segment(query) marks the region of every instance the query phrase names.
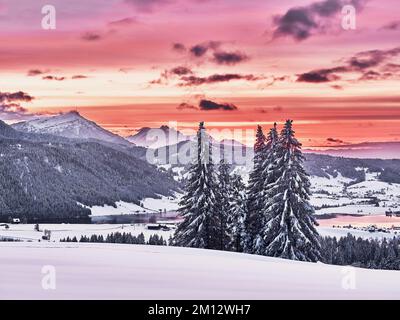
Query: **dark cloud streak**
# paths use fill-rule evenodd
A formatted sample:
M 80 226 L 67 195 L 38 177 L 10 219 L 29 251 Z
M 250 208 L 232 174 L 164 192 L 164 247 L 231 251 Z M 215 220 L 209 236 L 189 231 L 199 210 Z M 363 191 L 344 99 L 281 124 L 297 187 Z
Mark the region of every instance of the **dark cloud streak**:
M 70 78 L 74 80 L 80 79 L 84 79 L 89 78 L 87 76 L 83 75 L 74 75 Z
M 351 72 L 361 74 L 357 80 L 361 81 L 376 80 L 381 80 L 399 76 L 400 65 L 393 63 L 389 63 L 390 59 L 400 55 L 400 47 L 387 50 L 371 50 L 360 52 L 345 60 L 345 64 L 337 67 L 313 70 L 308 72 L 297 75 L 297 82 L 322 83 L 333 82 L 341 79 L 340 74 Z M 373 70 L 370 68 L 377 68 L 381 70 Z
M 179 110 L 183 110 L 187 109 L 198 110 L 198 107 L 195 106 L 191 104 L 184 102 L 182 103 L 180 103 L 177 108 Z
M 389 23 L 381 28 L 383 30 L 387 30 L 394 31 L 400 29 L 400 20 L 396 21 L 393 21 Z
M 222 42 L 216 41 L 208 41 L 208 42 L 197 44 L 191 47 L 189 51 L 195 57 L 200 58 L 198 57 L 202 57 L 210 50 L 216 51 L 220 46 Z
M 334 143 L 341 144 L 345 143 L 343 140 L 334 138 L 327 138 L 326 141 L 330 143 Z
M 184 44 L 180 43 L 174 43 L 173 42 L 172 47 L 173 50 L 181 53 L 186 51 L 186 48 Z
M 5 92 L 0 92 L 0 115 L 4 120 L 4 118 L 9 119 L 7 118 L 14 119 L 19 119 L 23 117 L 28 116 L 28 110 L 19 103 L 24 102 L 30 102 L 34 100 L 34 97 L 22 91 L 18 91 L 13 93 Z
M 89 41 L 97 41 L 102 39 L 102 35 L 101 37 L 100 33 L 94 32 L 85 32 L 81 37 L 82 40 Z
M 43 76 L 42 79 L 45 80 L 63 81 L 66 80 L 66 77 L 62 76 L 63 77 L 59 77 L 51 75 L 46 75 L 48 76 Z
M 215 74 L 207 77 L 189 76 L 185 76 L 180 78 L 181 82 L 178 86 L 197 86 L 205 84 L 210 84 L 224 82 L 228 82 L 234 80 L 256 81 L 265 79 L 261 76 L 257 76 L 250 74 L 243 75 L 241 74 Z
M 217 64 L 228 65 L 235 65 L 241 62 L 243 62 L 249 59 L 249 57 L 245 54 L 239 51 L 232 52 L 218 51 L 213 53 L 213 61 L 217 63 Z
M 29 71 L 28 69 L 27 76 L 34 76 L 41 75 L 45 73 L 49 72 L 49 70 L 43 71 L 45 70 L 35 69 L 30 69 Z
M 315 2 L 307 6 L 302 6 L 290 8 L 285 14 L 274 17 L 273 22 L 274 27 L 273 36 L 274 39 L 281 37 L 291 37 L 297 41 L 302 41 L 312 36 L 326 30 L 326 26 L 330 21 L 333 18 L 340 12 L 342 7 L 346 5 L 353 5 L 356 9 L 361 10 L 364 6 L 366 0 L 325 0 L 323 1 Z
M 217 110 L 230 111 L 234 111 L 238 109 L 236 105 L 228 103 L 217 103 L 210 100 L 209 100 L 204 99 L 200 101 L 199 106 L 200 110 L 206 111 Z

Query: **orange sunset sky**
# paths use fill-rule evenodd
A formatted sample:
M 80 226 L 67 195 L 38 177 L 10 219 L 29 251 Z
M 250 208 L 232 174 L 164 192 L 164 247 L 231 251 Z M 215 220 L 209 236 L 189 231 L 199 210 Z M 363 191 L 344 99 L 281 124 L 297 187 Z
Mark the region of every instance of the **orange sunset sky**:
M 284 0 L 278 1 L 256 0 L 123 0 L 50 1 L 56 11 L 56 29 L 42 29 L 42 9 L 49 1 L 0 0 L 0 118 L 9 123 L 43 117 L 73 109 L 111 131 L 127 136 L 144 126 L 156 127 L 176 120 L 180 130 L 196 127 L 198 121 L 205 120 L 209 128 L 254 128 L 258 122 L 267 128 L 275 121 L 281 122 L 288 118 L 294 119 L 297 135 L 306 146 L 320 147 L 371 141 L 397 141 L 400 134 L 400 43 L 400 19 L 397 0 Z M 344 5 L 351 5 L 355 9 L 356 29 L 345 30 L 342 26 Z

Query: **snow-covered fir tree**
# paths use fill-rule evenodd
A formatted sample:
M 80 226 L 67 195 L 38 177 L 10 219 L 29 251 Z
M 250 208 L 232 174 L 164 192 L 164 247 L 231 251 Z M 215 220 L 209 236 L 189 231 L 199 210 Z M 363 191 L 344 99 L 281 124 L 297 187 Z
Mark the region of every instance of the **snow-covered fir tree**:
M 262 174 L 260 175 L 260 179 L 263 186 L 263 192 L 262 194 L 264 198 L 263 202 L 262 202 L 264 206 L 261 210 L 260 223 L 260 228 L 254 237 L 253 246 L 253 253 L 263 255 L 265 251 L 265 233 L 266 213 L 268 209 L 268 199 L 271 195 L 269 193 L 269 186 L 276 181 L 279 176 L 279 171 L 278 173 L 276 169 L 277 157 L 277 153 L 279 146 L 279 138 L 277 129 L 277 125 L 275 122 L 274 125 L 270 130 L 267 136 L 265 143 L 265 156 L 264 161 L 262 165 Z
M 218 167 L 218 186 L 215 191 L 217 203 L 216 204 L 216 213 L 218 214 L 220 226 L 219 227 L 219 234 L 218 238 L 219 246 L 216 248 L 220 250 L 225 250 L 229 248 L 230 241 L 230 236 L 228 228 L 228 214 L 229 214 L 232 189 L 230 173 L 231 166 L 222 159 Z
M 240 175 L 234 174 L 231 178 L 231 186 L 230 205 L 228 217 L 228 228 L 230 236 L 230 240 L 229 249 L 233 251 L 239 252 L 243 252 L 243 240 L 245 236 L 246 229 L 245 231 L 244 221 L 246 213 L 246 197 L 245 186 Z
M 264 187 L 263 180 L 264 182 L 263 175 L 264 167 L 266 156 L 266 138 L 262 130 L 261 126 L 257 126 L 256 141 L 254 147 L 254 151 L 253 168 L 249 176 L 249 180 L 247 188 L 247 200 L 245 222 L 244 220 L 246 231 L 243 241 L 244 251 L 247 253 L 254 253 L 254 242 L 262 227 L 262 210 L 265 205 L 265 198 L 263 192 Z
M 215 191 L 218 188 L 215 167 L 212 160 L 211 147 L 208 136 L 205 131 L 204 123 L 201 121 L 197 135 L 197 151 L 196 158 L 189 170 L 189 177 L 184 195 L 181 202 L 179 211 L 184 219 L 178 226 L 173 238 L 172 243 L 178 246 L 217 249 L 220 247 L 220 219 L 216 207 L 217 201 Z
M 320 239 L 315 227 L 315 220 L 313 216 L 314 209 L 309 202 L 310 188 L 310 183 L 309 178 L 303 166 L 304 158 L 301 151 L 301 144 L 295 137 L 292 125 L 292 120 L 287 120 L 281 132 L 279 139 L 279 145 L 276 152 L 276 161 L 273 169 L 277 179 L 268 186 L 268 202 L 266 205 L 266 220 L 264 226 L 263 234 L 265 243 L 265 255 L 295 260 L 308 261 L 316 261 L 320 260 Z
M 256 136 L 256 140 L 254 146 L 254 151 L 259 154 L 261 154 L 261 152 L 265 147 L 266 142 L 266 138 L 260 125 L 257 126 Z
M 262 226 L 262 220 L 261 211 L 264 206 L 263 185 L 262 172 L 263 174 L 263 165 L 266 158 L 265 151 L 265 143 L 266 139 L 261 126 L 257 126 L 256 141 L 254 147 L 253 170 L 250 172 L 246 198 L 247 199 L 245 220 L 244 222 L 246 230 L 243 241 L 243 248 L 246 253 L 254 253 L 254 242 Z

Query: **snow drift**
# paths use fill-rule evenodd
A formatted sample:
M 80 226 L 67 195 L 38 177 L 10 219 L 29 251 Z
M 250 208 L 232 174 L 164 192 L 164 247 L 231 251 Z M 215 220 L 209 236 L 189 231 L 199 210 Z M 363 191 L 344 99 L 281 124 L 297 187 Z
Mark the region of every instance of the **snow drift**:
M 200 249 L 132 245 L 65 243 L 0 243 L 0 270 L 2 277 L 0 284 L 0 299 L 187 299 L 397 299 L 400 295 L 400 272 L 362 269 L 334 266 L 315 263 L 298 262 L 260 256 Z M 49 265 L 56 268 L 56 290 L 44 290 L 41 284 L 43 277 L 42 268 Z M 350 276 L 350 289 L 347 281 Z

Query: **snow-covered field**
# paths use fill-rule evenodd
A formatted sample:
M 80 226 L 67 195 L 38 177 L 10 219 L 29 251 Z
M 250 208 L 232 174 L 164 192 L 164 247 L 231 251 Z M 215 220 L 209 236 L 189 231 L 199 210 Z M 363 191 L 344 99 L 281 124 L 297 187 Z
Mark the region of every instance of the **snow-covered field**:
M 400 295 L 400 271 L 371 270 L 327 265 L 319 263 L 307 263 L 260 256 L 200 249 L 135 245 L 100 244 L 44 243 L 0 243 L 1 263 L 0 299 L 398 299 Z M 42 280 L 48 281 L 46 270 L 55 270 L 55 289 L 43 289 Z
M 81 236 L 85 236 L 89 237 L 94 234 L 106 236 L 108 234 L 117 232 L 124 233 L 130 233 L 134 235 L 144 234 L 146 241 L 152 234 L 157 234 L 167 240 L 174 234 L 175 226 L 169 222 L 170 230 L 166 231 L 160 230 L 148 230 L 145 224 L 52 224 L 40 224 L 40 232 L 34 230 L 34 225 L 30 224 L 8 225 L 11 227 L 7 230 L 0 226 L 0 237 L 18 239 L 24 241 L 29 241 L 36 242 L 41 239 L 44 229 L 51 230 L 51 241 L 57 242 L 61 239 L 75 237 L 79 240 Z M 320 225 L 317 229 L 321 236 L 328 236 L 345 237 L 349 232 L 355 236 L 366 239 L 371 238 L 391 238 L 395 236 L 400 236 L 400 230 L 396 231 L 394 230 L 389 233 L 379 232 L 371 233 L 367 231 L 361 230 L 341 228 L 350 224 L 355 227 L 365 227 L 372 223 L 367 223 L 363 217 L 349 217 L 344 216 L 336 219 L 318 220 Z M 391 225 L 385 222 L 387 220 L 378 219 L 379 217 L 375 216 L 375 224 L 381 227 L 385 226 L 390 227 Z M 400 217 L 398 221 L 396 225 L 400 225 Z M 339 220 L 343 217 L 343 221 Z M 357 219 L 361 219 L 358 223 Z
M 69 237 L 71 238 L 75 237 L 79 240 L 81 236 L 90 236 L 94 234 L 106 236 L 108 234 L 119 232 L 131 233 L 132 235 L 136 235 L 143 233 L 146 239 L 147 240 L 150 235 L 157 234 L 161 236 L 166 240 L 172 235 L 174 231 L 173 226 L 171 226 L 171 230 L 167 231 L 157 230 L 148 230 L 145 224 L 136 224 L 132 225 L 128 224 L 39 224 L 40 232 L 34 230 L 34 224 L 19 224 L 17 225 L 10 225 L 8 230 L 4 229 L 4 227 L 0 227 L 0 237 L 5 237 L 19 239 L 25 241 L 36 241 L 41 239 L 44 230 L 46 229 L 51 231 L 51 241 L 55 241 L 57 242 L 61 239 Z
M 317 207 L 316 214 L 347 214 L 370 215 L 383 215 L 387 210 L 400 211 L 400 184 L 383 182 L 378 180 L 378 173 L 372 173 L 366 172 L 366 180 L 349 186 L 347 184 L 353 180 L 344 177 L 339 174 L 335 177 L 324 178 L 315 176 L 311 177 L 311 189 L 312 193 L 311 202 L 313 206 Z M 376 199 L 380 206 L 369 203 L 372 199 Z
M 388 208 L 382 207 L 376 207 L 372 205 L 356 204 L 352 204 L 354 205 L 343 205 L 338 207 L 334 207 L 318 209 L 316 210 L 316 214 L 320 215 L 325 214 L 347 214 L 356 215 L 354 214 L 361 215 L 384 215 Z M 327 204 L 331 204 L 327 198 L 323 199 Z
M 388 217 L 384 215 L 362 216 L 357 216 L 341 215 L 331 219 L 322 219 L 318 220 L 319 225 L 327 227 L 328 226 L 343 226 L 350 225 L 360 227 L 364 227 L 368 226 L 372 224 L 376 225 L 380 227 L 384 227 L 389 228 L 393 226 L 400 227 L 400 217 Z
M 355 229 L 342 228 L 322 227 L 318 227 L 317 229 L 320 235 L 323 236 L 327 236 L 339 238 L 344 237 L 346 237 L 349 233 L 354 236 L 358 238 L 359 237 L 363 239 L 378 239 L 398 237 L 400 234 L 400 232 L 392 232 L 388 233 L 384 232 L 375 232 L 371 233 L 367 231 Z

